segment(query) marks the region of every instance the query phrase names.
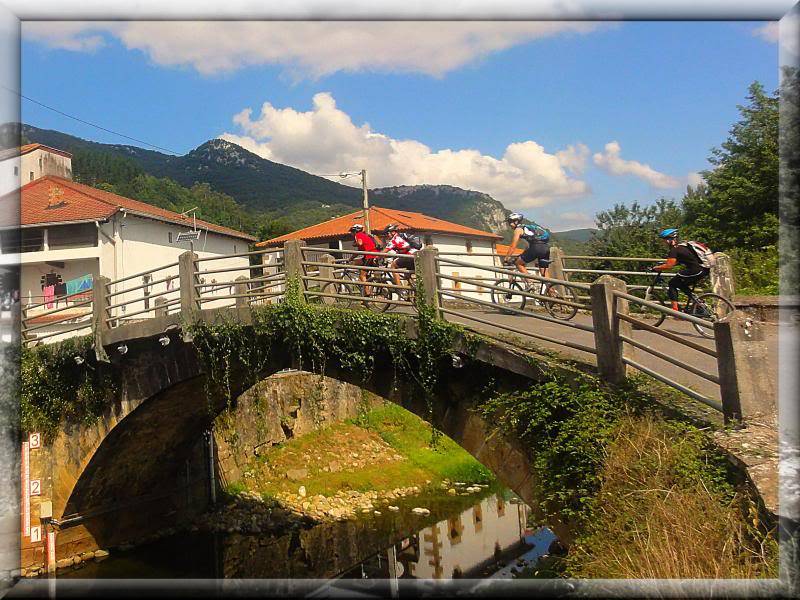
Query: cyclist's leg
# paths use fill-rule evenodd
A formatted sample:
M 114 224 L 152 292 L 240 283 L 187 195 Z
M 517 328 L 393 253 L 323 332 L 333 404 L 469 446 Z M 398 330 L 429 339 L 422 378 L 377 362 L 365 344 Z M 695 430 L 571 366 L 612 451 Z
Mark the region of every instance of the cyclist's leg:
M 400 274 L 396 272 L 392 272 L 391 275 L 394 285 L 401 286 Z M 390 268 L 395 269 L 401 268 L 398 265 L 400 261 L 400 257 L 393 259 L 390 264 Z
M 689 272 L 681 270 L 670 281 L 668 285 L 667 294 L 671 302 L 673 310 L 680 310 L 678 299 L 679 297 L 678 290 L 683 291 L 686 296 L 689 297 L 690 287 L 704 276 L 704 272 Z
M 667 294 L 668 298 L 671 302 L 671 309 L 678 311 L 679 309 L 679 305 L 678 301 L 679 295 L 679 290 L 683 289 L 683 283 L 680 278 L 676 274 L 669 282 L 667 290 Z

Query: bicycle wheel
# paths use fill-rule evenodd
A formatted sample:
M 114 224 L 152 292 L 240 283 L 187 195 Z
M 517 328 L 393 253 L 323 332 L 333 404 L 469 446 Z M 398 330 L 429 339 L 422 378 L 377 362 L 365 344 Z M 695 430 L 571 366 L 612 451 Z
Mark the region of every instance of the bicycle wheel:
M 736 310 L 733 304 L 727 299 L 719 295 L 711 293 L 706 293 L 697 296 L 695 301 L 689 306 L 688 313 L 709 322 L 712 327 L 708 328 L 695 323 L 692 324 L 696 331 L 706 338 L 714 338 L 713 323 L 721 319 Z
M 579 307 L 562 304 L 558 302 L 543 300 L 542 302 L 550 315 L 556 319 L 565 320 L 571 320 L 577 313 Z M 544 295 L 551 296 L 551 295 L 557 299 L 565 300 L 577 304 L 577 297 L 573 288 L 564 285 L 556 284 L 547 284 Z
M 503 292 L 492 288 L 491 293 L 492 302 L 500 307 L 506 307 L 523 310 L 525 306 L 527 298 L 521 294 L 522 290 L 522 286 L 518 282 L 503 278 L 495 281 L 493 286 L 503 288 Z
M 362 287 L 362 295 L 366 296 L 362 304 L 368 309 L 375 312 L 385 312 L 393 305 L 388 302 L 383 302 L 379 300 L 392 300 L 392 289 L 387 287 L 379 282 L 370 282 L 370 292 L 369 296 L 364 295 L 366 287 Z M 378 300 L 379 301 L 373 301 L 372 299 Z
M 657 310 L 648 306 L 631 303 L 631 307 L 635 306 L 637 310 L 637 314 L 646 317 L 645 321 L 655 327 L 659 327 L 664 321 L 667 315 L 663 312 Z M 667 308 L 671 308 L 671 303 L 668 301 L 664 292 L 659 289 L 647 289 L 645 296 L 645 300 L 661 305 Z M 636 325 L 632 326 L 636 329 Z
M 344 280 L 339 282 L 328 282 L 322 287 L 322 292 L 328 294 L 335 294 L 338 296 L 346 295 L 351 296 L 357 296 L 361 293 L 357 290 L 358 286 L 353 285 Z M 340 297 L 336 298 L 325 296 L 319 296 L 322 304 L 339 306 L 345 308 L 350 308 L 355 301 L 351 298 Z

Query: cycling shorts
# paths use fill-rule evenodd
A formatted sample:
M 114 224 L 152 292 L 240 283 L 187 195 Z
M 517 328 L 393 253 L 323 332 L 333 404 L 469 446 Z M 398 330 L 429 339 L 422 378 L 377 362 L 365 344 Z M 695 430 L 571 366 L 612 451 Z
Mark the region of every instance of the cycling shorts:
M 396 268 L 405 269 L 409 270 L 414 271 L 415 268 L 414 257 L 410 255 L 405 255 L 397 258 L 396 261 Z
M 536 261 L 539 268 L 547 268 L 551 262 L 549 258 L 550 252 L 549 244 L 537 243 L 531 243 L 528 247 L 522 254 L 520 258 L 526 264 Z

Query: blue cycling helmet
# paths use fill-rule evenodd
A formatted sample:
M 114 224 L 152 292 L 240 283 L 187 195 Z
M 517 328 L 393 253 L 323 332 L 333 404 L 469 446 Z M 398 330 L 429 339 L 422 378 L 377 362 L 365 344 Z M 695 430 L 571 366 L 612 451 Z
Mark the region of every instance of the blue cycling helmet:
M 668 239 L 677 237 L 678 229 L 674 228 L 668 228 L 663 230 L 658 234 L 660 238 L 664 239 Z

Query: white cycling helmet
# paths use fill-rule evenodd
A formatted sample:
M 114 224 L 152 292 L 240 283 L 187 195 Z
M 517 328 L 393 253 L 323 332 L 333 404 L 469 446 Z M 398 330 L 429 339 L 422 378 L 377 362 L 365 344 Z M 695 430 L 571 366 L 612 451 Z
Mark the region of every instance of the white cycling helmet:
M 355 223 L 357 224 L 353 224 L 350 228 L 349 231 L 353 233 L 359 232 L 364 230 L 364 226 L 358 223 Z
M 524 218 L 523 214 L 512 212 L 507 216 L 506 221 L 508 223 L 517 222 L 521 222 Z

